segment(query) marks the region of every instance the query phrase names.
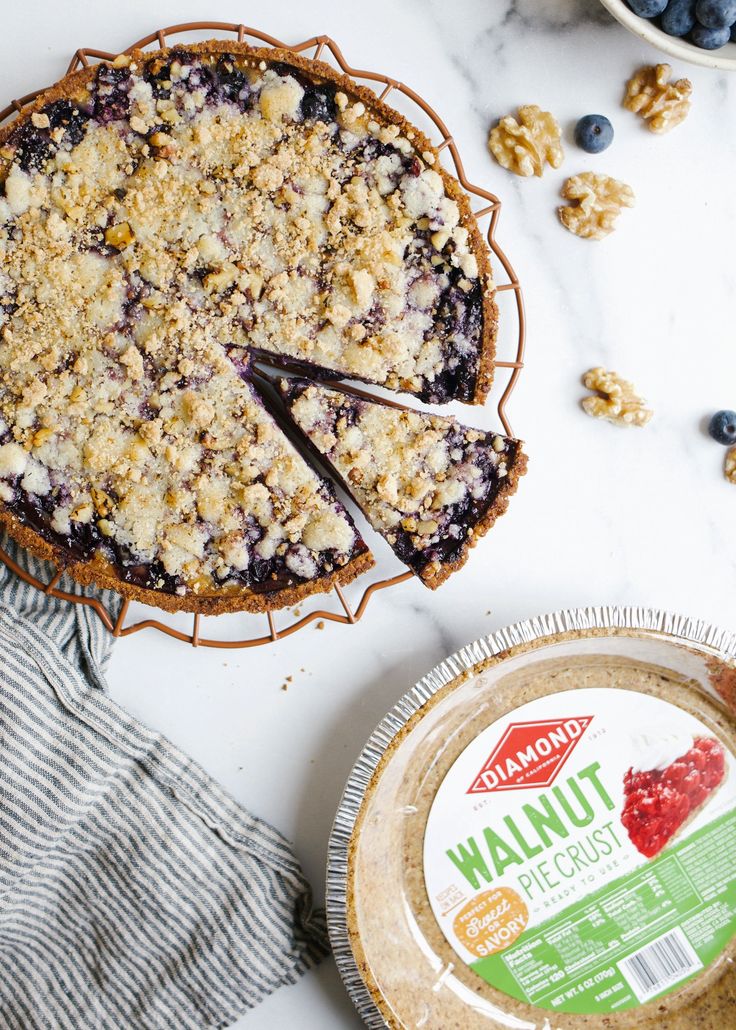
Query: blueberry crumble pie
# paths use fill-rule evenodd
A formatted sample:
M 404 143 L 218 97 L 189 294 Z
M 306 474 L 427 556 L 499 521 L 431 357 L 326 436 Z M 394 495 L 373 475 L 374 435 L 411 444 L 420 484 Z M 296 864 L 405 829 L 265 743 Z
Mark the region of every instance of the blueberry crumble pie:
M 286 52 L 255 50 L 242 43 L 210 43 L 128 55 L 66 77 L 0 133 L 0 518 L 26 546 L 65 565 L 74 576 L 172 610 L 216 611 L 275 608 L 353 578 L 373 563 L 368 549 L 333 492 L 282 434 L 253 387 L 249 366 L 254 358 L 320 378 L 338 375 L 381 385 L 432 402 L 482 403 L 492 380 L 496 314 L 487 255 L 462 190 L 442 169 L 430 142 L 375 97 L 332 69 Z
M 327 460 L 375 530 L 385 537 L 398 557 L 416 573 L 427 586 L 434 589 L 465 563 L 469 550 L 505 510 L 527 463 L 518 441 L 461 425 L 453 418 L 417 412 L 376 400 L 359 393 L 339 390 L 300 379 L 281 379 L 280 390 L 290 416 L 318 453 Z

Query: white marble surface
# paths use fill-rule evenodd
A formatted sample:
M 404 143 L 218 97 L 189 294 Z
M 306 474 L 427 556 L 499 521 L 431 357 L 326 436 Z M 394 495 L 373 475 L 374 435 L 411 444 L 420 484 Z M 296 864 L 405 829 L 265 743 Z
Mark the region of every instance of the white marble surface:
M 704 436 L 703 417 L 716 408 L 736 405 L 736 354 L 733 325 L 736 133 L 736 77 L 680 65 L 694 83 L 694 106 L 688 122 L 663 139 L 650 135 L 619 105 L 624 81 L 639 63 L 653 63 L 658 55 L 610 20 L 596 0 L 355 0 L 270 3 L 129 0 L 125 3 L 31 0 L 4 5 L 0 96 L 11 98 L 59 77 L 76 46 L 121 49 L 153 28 L 204 16 L 252 23 L 291 43 L 321 32 L 332 34 L 354 65 L 383 70 L 423 92 L 445 118 L 459 143 L 471 178 L 497 192 L 505 203 L 499 235 L 525 286 L 529 326 L 528 365 L 509 410 L 515 430 L 528 442 L 531 469 L 507 515 L 478 548 L 467 568 L 434 596 L 414 581 L 375 598 L 360 625 L 307 630 L 272 646 L 245 651 L 193 650 L 150 631 L 117 643 L 110 680 L 113 697 L 194 756 L 240 800 L 290 836 L 320 897 L 328 833 L 344 780 L 361 745 L 383 713 L 421 674 L 454 648 L 507 622 L 559 607 L 610 602 L 659 605 L 736 627 L 736 489 L 721 478 L 722 449 Z M 568 144 L 565 165 L 539 181 L 518 180 L 494 165 L 484 147 L 491 121 L 524 102 L 538 102 L 560 118 Z M 637 207 L 622 214 L 617 234 L 602 243 L 580 241 L 560 228 L 554 211 L 563 177 L 591 167 L 629 181 L 637 194 Z M 248 1030 L 329 1030 L 359 1025 L 330 961 L 295 987 L 282 990 L 239 1023 Z M 601 362 L 633 378 L 655 407 L 655 419 L 645 431 L 620 429 L 590 420 L 579 410 L 581 372 Z M 598 111 L 611 115 L 617 134 L 613 148 L 596 159 L 575 150 L 569 131 L 577 116 Z M 465 413 L 481 425 L 495 426 L 494 398 L 485 411 Z

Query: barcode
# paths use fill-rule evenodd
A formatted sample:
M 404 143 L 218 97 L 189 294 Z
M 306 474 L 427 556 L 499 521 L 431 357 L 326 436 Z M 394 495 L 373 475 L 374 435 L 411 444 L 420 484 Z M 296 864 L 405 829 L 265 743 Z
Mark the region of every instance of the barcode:
M 674 985 L 702 967 L 702 963 L 681 928 L 677 928 L 619 962 L 619 969 L 641 1002 L 645 1001 L 664 990 L 668 986 Z

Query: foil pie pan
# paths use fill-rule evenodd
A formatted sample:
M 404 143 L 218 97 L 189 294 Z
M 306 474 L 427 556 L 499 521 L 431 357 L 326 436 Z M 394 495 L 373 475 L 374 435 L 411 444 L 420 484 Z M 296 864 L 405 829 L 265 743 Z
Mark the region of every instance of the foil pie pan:
M 471 643 L 437 665 L 410 689 L 382 720 L 365 745 L 349 777 L 334 822 L 328 849 L 327 884 L 327 913 L 330 938 L 338 969 L 349 995 L 368 1028 L 382 1028 L 389 1025 L 375 999 L 378 988 L 374 982 L 369 990 L 370 972 L 363 973 L 353 951 L 349 921 L 351 864 L 356 844 L 355 828 L 364 805 L 381 774 L 391 760 L 393 751 L 418 726 L 431 707 L 474 676 L 481 667 L 507 670 L 530 666 L 544 660 L 591 655 L 628 659 L 653 665 L 694 682 L 704 694 L 736 712 L 736 635 L 699 620 L 647 608 L 610 606 L 564 610 L 511 625 Z M 533 1026 L 528 1022 L 512 1018 L 508 1026 Z M 391 1010 L 391 1000 L 380 999 L 382 1009 Z M 551 1025 L 545 1019 L 539 1025 Z

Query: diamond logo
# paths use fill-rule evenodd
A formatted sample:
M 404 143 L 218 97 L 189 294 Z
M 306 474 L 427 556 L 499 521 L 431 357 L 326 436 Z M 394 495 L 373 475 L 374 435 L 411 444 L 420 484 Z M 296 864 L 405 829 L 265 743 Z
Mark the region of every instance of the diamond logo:
M 505 790 L 547 787 L 553 782 L 579 741 L 592 719 L 592 715 L 555 720 L 543 720 L 531 722 L 511 723 L 468 790 L 468 795 Z

